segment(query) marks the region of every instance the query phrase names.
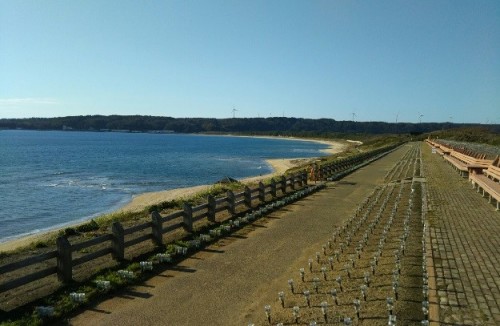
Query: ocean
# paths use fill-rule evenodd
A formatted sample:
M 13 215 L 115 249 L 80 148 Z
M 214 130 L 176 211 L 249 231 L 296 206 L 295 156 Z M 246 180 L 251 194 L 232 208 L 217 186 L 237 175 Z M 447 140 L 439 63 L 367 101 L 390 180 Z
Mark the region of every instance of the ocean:
M 238 179 L 270 173 L 273 169 L 263 160 L 274 158 L 314 157 L 325 155 L 320 151 L 328 146 L 318 143 L 280 139 L 180 134 L 157 134 L 135 133 L 2 130 L 0 134 L 0 242 L 60 227 L 114 211 L 131 200 L 133 196 L 145 192 L 165 190 L 214 183 L 226 176 Z

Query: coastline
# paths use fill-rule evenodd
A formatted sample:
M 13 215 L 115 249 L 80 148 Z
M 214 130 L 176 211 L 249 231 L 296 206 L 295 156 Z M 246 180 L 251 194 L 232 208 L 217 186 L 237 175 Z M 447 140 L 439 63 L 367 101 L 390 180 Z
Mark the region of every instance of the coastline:
M 140 211 L 149 206 L 171 200 L 185 197 L 189 197 L 205 190 L 209 189 L 212 185 L 200 185 L 192 187 L 179 188 L 168 190 L 142 193 L 133 197 L 130 202 L 111 213 L 124 212 L 128 211 L 135 212 Z M 238 180 L 245 184 L 258 182 L 262 180 L 281 175 L 289 169 L 318 159 L 314 157 L 312 158 L 272 159 L 264 160 L 272 167 L 273 172 L 263 175 L 250 177 Z M 44 240 L 58 233 L 62 229 L 55 229 L 16 238 L 4 242 L 0 242 L 0 252 L 6 252 L 13 251 L 19 248 L 26 247 L 35 242 Z M 349 146 L 347 142 L 338 141 L 305 139 L 290 137 L 281 137 L 263 136 L 260 138 L 268 138 L 298 141 L 307 141 L 319 143 L 330 146 L 320 151 L 326 154 L 331 155 L 344 151 Z M 78 222 L 67 226 L 74 226 L 82 224 L 84 222 Z M 250 136 L 241 136 L 244 137 L 252 137 Z
M 163 202 L 185 197 L 191 196 L 199 192 L 209 189 L 213 185 L 201 185 L 197 186 L 160 191 L 143 193 L 133 197 L 131 201 L 120 208 L 115 212 L 121 212 L 130 211 L 135 212 L 140 211 L 149 206 Z M 272 167 L 273 172 L 263 175 L 245 178 L 238 181 L 245 184 L 258 182 L 276 176 L 284 174 L 287 170 L 314 160 L 318 158 L 293 158 L 291 159 L 265 159 L 266 163 Z M 284 139 L 296 141 L 308 141 L 320 143 L 328 146 L 328 148 L 322 150 L 322 152 L 331 155 L 344 151 L 348 146 L 347 142 L 322 140 L 313 140 L 290 137 L 277 137 L 263 136 L 260 138 Z M 0 243 L 0 251 L 2 249 Z

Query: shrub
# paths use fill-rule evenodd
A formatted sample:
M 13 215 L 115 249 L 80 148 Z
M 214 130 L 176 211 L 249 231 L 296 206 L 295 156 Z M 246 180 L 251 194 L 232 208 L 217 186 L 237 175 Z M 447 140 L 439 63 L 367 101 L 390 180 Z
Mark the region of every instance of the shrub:
M 76 235 L 79 233 L 73 228 L 69 227 L 65 229 L 64 230 L 64 236 L 68 237 L 71 236 Z
M 92 219 L 90 222 L 83 224 L 77 227 L 76 230 L 79 232 L 86 232 L 95 231 L 99 229 L 99 227 L 98 223 L 94 220 Z

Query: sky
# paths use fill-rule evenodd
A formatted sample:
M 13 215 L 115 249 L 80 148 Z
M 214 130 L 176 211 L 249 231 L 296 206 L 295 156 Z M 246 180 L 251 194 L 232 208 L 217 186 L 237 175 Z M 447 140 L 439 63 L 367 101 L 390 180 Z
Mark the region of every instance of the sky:
M 220 0 L 138 1 L 84 0 L 66 1 L 44 0 L 0 0 L 0 118 L 47 117 L 98 114 L 143 115 L 181 117 L 245 118 L 264 117 L 331 118 L 336 120 L 412 122 L 500 123 L 500 0 L 478 0 L 359 1 L 351 0 Z

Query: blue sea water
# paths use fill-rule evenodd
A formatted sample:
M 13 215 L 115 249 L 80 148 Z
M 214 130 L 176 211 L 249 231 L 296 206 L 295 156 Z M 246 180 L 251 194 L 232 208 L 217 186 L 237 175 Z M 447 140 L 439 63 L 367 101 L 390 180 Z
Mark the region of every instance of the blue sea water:
M 328 146 L 317 143 L 276 139 L 176 134 L 116 133 L 6 130 L 0 132 L 0 242 L 25 235 L 39 232 L 87 219 L 116 209 L 130 201 L 133 196 L 145 192 L 172 189 L 214 183 L 226 176 L 238 179 L 272 172 L 264 160 L 270 158 L 315 157 L 322 155 L 320 151 Z

